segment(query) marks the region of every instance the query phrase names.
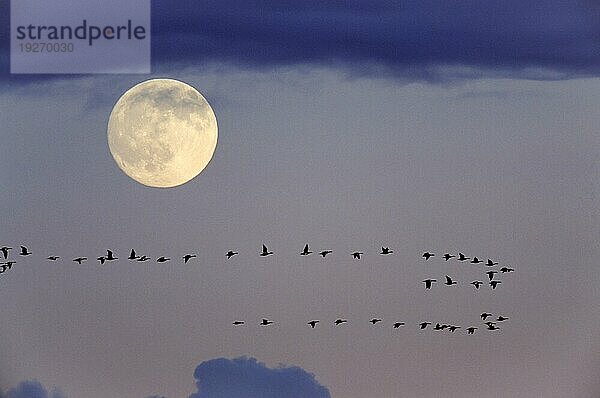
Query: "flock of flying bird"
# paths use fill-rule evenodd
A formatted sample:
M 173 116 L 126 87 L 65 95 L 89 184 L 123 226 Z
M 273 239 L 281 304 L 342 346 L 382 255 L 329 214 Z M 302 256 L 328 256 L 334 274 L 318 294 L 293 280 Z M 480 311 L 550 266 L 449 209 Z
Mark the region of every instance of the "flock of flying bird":
M 494 291 L 502 281 L 500 280 L 494 279 L 496 274 L 500 273 L 502 274 L 514 272 L 514 268 L 506 266 L 502 266 L 499 270 L 491 269 L 485 272 L 489 280 L 489 285 Z M 470 260 L 470 264 L 478 264 L 483 263 L 488 267 L 494 267 L 500 264 L 488 258 L 486 263 L 477 257 L 470 258 L 459 252 L 457 260 L 462 262 Z M 432 278 L 421 281 L 425 284 L 425 289 L 431 289 L 434 283 L 437 283 L 437 279 L 430 279 Z M 447 286 L 457 285 L 459 283 L 446 274 L 444 284 Z M 476 280 L 469 283 L 475 287 L 475 289 L 479 289 L 485 282 L 478 280 Z M 457 257 L 446 252 L 443 256 L 445 261 Z M 436 254 L 425 252 L 422 257 L 428 260 Z
M 488 321 L 483 323 L 487 328 L 485 329 L 493 331 L 501 329 L 496 325 L 509 319 L 508 317 L 501 315 L 495 318 L 495 321 Z M 435 323 L 437 324 L 431 329 L 438 331 L 447 330 L 453 333 L 457 330 L 463 327 L 454 325 Z M 259 324 L 261 326 L 267 326 L 275 324 L 275 322 L 264 317 Z M 339 318 L 332 323 L 335 327 L 349 322 L 347 319 Z M 418 325 L 421 330 L 427 329 L 426 328 L 433 323 L 425 320 Z M 465 329 L 466 333 L 472 335 L 479 327 L 475 326 L 471 326 Z M 319 320 L 311 320 L 307 323 L 313 330 L 321 321 Z M 393 329 L 397 329 L 406 325 L 406 323 L 397 321 L 392 324 Z M 491 313 L 483 312 L 479 317 L 484 321 L 493 316 Z M 369 322 L 374 325 L 384 321 L 380 318 L 372 318 Z M 245 321 L 237 320 L 232 323 L 235 326 L 245 325 Z
M 459 252 L 456 256 L 446 252 L 442 257 L 446 262 L 453 258 L 461 262 L 468 261 L 472 264 L 483 264 L 488 267 L 497 267 L 499 263 L 487 258 L 487 263 L 477 257 L 468 257 Z M 499 270 L 493 269 L 486 271 L 491 288 L 495 289 L 502 281 L 494 279 L 496 274 L 502 274 L 514 272 L 513 268 L 503 265 Z M 9 254 L 13 247 L 1 246 L 0 251 L 5 261 L 0 263 L 0 274 L 11 269 L 16 262 L 15 260 L 9 260 Z M 100 256 L 95 259 L 101 264 L 118 260 L 113 251 L 107 250 L 105 255 Z M 135 250 L 131 249 L 130 255 L 126 258 L 131 261 L 144 262 L 152 259 L 145 255 L 138 255 Z M 484 322 L 488 330 L 500 330 L 496 323 L 505 321 L 509 318 L 501 315 L 494 321 Z M 437 323 L 432 329 L 437 331 L 446 330 L 453 332 L 462 327 L 454 325 Z M 265 257 L 275 254 L 263 244 L 258 256 Z M 438 283 L 436 279 L 429 278 L 422 281 L 425 285 L 425 289 L 431 289 L 434 283 Z M 33 253 L 25 246 L 20 246 L 19 255 L 25 257 Z M 446 274 L 444 284 L 448 286 L 458 285 L 456 281 Z M 196 254 L 184 254 L 181 259 L 186 264 L 192 259 L 197 257 Z M 302 256 L 307 256 L 314 253 L 310 250 L 309 244 L 306 244 L 300 254 Z M 81 265 L 89 259 L 84 256 L 80 256 L 71 260 Z M 380 255 L 390 255 L 395 252 L 388 247 L 382 247 Z M 353 259 L 360 260 L 364 253 L 360 251 L 350 253 Z M 154 261 L 161 263 L 172 261 L 170 257 L 160 256 Z M 225 258 L 230 259 L 240 253 L 230 250 L 225 253 Z M 339 318 L 332 323 L 336 326 L 348 323 L 347 319 Z M 274 324 L 276 322 L 263 318 L 259 325 L 266 326 Z M 324 258 L 334 251 L 326 249 L 317 253 Z M 434 257 L 435 253 L 425 252 L 422 256 L 426 261 Z M 306 324 L 314 329 L 321 320 L 311 320 Z M 467 334 L 473 334 L 479 327 L 471 326 L 466 328 Z M 476 280 L 469 283 L 478 289 L 484 282 Z M 419 324 L 421 331 L 433 323 L 426 321 Z M 486 321 L 492 314 L 485 312 L 480 315 L 482 321 Z M 48 261 L 57 261 L 61 258 L 55 255 L 47 256 Z M 397 329 L 406 324 L 403 322 L 394 322 L 392 326 Z M 383 321 L 379 318 L 373 318 L 369 322 L 375 325 Z M 232 325 L 237 326 L 244 325 L 246 321 L 236 320 Z
M 514 269 L 507 266 L 502 266 L 499 271 L 493 269 L 486 272 L 489 279 L 489 283 L 492 289 L 496 289 L 497 285 L 503 282 L 494 279 L 496 273 L 507 273 L 514 272 Z M 463 262 L 469 260 L 471 264 L 485 263 L 477 257 L 470 258 L 459 252 L 458 257 L 449 253 L 445 253 L 442 257 L 445 261 L 455 258 L 459 261 Z M 510 318 L 500 315 L 493 321 L 483 322 L 486 327 L 487 330 L 495 331 L 501 328 L 496 325 L 500 322 L 504 322 Z M 453 333 L 463 327 L 449 324 L 441 324 L 438 322 L 432 329 L 438 331 L 447 330 Z M 426 289 L 431 289 L 432 285 L 438 281 L 435 279 L 427 279 L 423 281 Z M 458 283 L 449 276 L 445 275 L 445 285 L 452 286 Z M 275 322 L 264 317 L 259 324 L 261 326 L 268 326 L 274 324 Z M 338 318 L 332 323 L 335 327 L 349 322 L 347 319 Z M 382 247 L 379 255 L 389 255 L 394 252 L 388 247 Z M 478 328 L 477 326 L 471 326 L 465 329 L 467 334 L 473 335 Z M 269 251 L 264 244 L 260 256 L 267 256 L 274 253 Z M 321 321 L 319 320 L 311 320 L 307 323 L 313 330 Z M 311 254 L 311 252 L 307 243 L 300 254 L 305 256 Z M 418 325 L 421 330 L 426 329 L 433 322 L 425 321 Z M 499 265 L 499 263 L 487 258 L 486 266 L 493 267 Z M 391 325 L 395 330 L 407 324 L 404 322 L 395 322 Z M 354 259 L 361 259 L 363 252 L 356 251 L 351 254 Z M 426 252 L 421 256 L 427 260 L 435 256 L 435 253 Z M 483 321 L 494 315 L 491 313 L 483 312 L 480 316 Z M 384 321 L 380 318 L 374 318 L 369 321 L 373 326 Z M 470 283 L 478 290 L 483 283 L 477 280 Z M 235 326 L 245 325 L 245 321 L 237 320 L 232 323 Z M 323 257 L 332 252 L 331 250 L 325 250 L 318 253 Z

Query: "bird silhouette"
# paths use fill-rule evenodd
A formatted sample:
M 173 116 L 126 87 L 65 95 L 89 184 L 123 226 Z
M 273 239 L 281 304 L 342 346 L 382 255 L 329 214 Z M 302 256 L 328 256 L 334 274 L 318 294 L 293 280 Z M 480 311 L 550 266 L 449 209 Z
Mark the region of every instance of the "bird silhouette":
M 166 262 L 170 260 L 171 259 L 163 256 L 160 257 L 156 259 L 158 260 L 155 260 L 159 263 L 163 263 Z
M 489 317 L 493 315 L 494 314 L 483 312 L 480 316 L 483 321 L 484 319 L 484 321 Z
M 448 325 L 440 325 L 439 323 L 435 323 L 437 324 L 435 325 L 434 330 L 441 331 L 439 330 L 443 330 L 449 327 Z
M 474 257 L 471 261 L 472 264 L 477 264 L 482 262 L 484 261 L 480 260 L 476 257 Z
M 470 327 L 465 330 L 467 330 L 467 334 L 474 334 L 475 330 L 479 328 L 476 327 Z
M 487 328 L 489 330 L 499 330 L 500 328 L 496 326 L 494 322 L 486 322 Z
M 445 253 L 443 257 L 445 261 L 447 261 L 452 258 L 455 257 L 455 256 L 448 253 Z
M 435 279 L 427 279 L 421 282 L 425 283 L 425 288 L 427 289 L 431 289 L 432 285 L 432 283 L 436 283 L 438 281 Z
M 491 285 L 492 289 L 496 289 L 497 285 L 503 282 L 499 281 L 500 280 L 493 280 L 491 281 L 490 282 L 490 287 Z
M 454 285 L 458 284 L 457 283 L 456 281 L 453 281 L 451 277 L 447 275 L 444 277 L 446 278 L 445 285 L 449 286 Z
M 9 269 L 9 270 L 13 267 L 11 266 L 17 262 L 15 261 L 6 261 L 8 262 L 1 263 L 3 271 L 4 270 Z
M 136 260 L 139 262 L 144 262 L 150 260 L 150 258 L 145 255 L 143 255 Z
M 382 319 L 376 318 L 374 318 L 369 321 L 369 322 L 373 324 L 374 325 L 378 323 L 378 322 L 382 322 Z
M 245 324 L 245 322 L 243 321 L 234 321 L 232 324 L 235 326 L 237 326 Z
M 465 261 L 469 259 L 471 258 L 469 257 L 464 256 L 464 254 L 459 252 L 459 256 L 458 261 Z
M 480 285 L 481 285 L 484 283 L 480 281 L 474 281 L 470 283 L 477 289 L 479 289 Z
M 102 256 L 98 257 L 97 259 L 100 263 L 101 265 L 104 264 L 107 259 L 106 257 Z
M 12 250 L 12 247 L 8 247 L 4 246 L 0 248 L 1 253 L 2 252 L 4 259 L 7 259 L 9 254 L 9 250 Z
M 362 254 L 365 254 L 362 252 L 353 252 L 352 255 L 354 259 L 360 259 Z
M 393 328 L 395 329 L 399 328 L 404 325 L 406 324 L 403 322 L 397 322 L 393 324 Z
M 270 321 L 266 319 L 262 319 L 262 323 L 261 321 L 260 325 L 265 326 L 275 323 L 272 321 Z
M 24 246 L 20 246 L 21 248 L 21 252 L 19 254 L 22 256 L 27 256 L 32 254 L 28 249 L 28 248 Z
M 493 266 L 498 265 L 498 262 L 494 262 L 490 259 L 487 259 L 486 266 Z
M 345 319 L 337 319 L 334 323 L 336 326 L 341 324 L 346 323 L 349 321 Z
M 423 253 L 422 257 L 426 258 L 425 259 L 425 260 L 429 260 L 429 258 L 430 258 L 434 256 L 435 256 L 435 254 L 427 252 L 426 252 L 424 253 Z
M 49 260 L 52 261 L 56 261 L 61 257 L 57 256 L 50 256 L 46 258 Z
M 134 249 L 131 249 L 130 255 L 129 255 L 128 259 L 131 260 L 135 260 L 140 258 L 140 257 L 136 255 L 136 253 Z
M 421 330 L 422 328 L 422 330 L 426 328 L 429 325 L 431 325 L 431 322 L 423 322 L 419 324 L 420 328 Z
M 263 243 L 262 248 L 262 253 L 261 251 L 260 256 L 266 257 L 266 256 L 274 254 L 272 253 L 274 252 L 269 252 L 266 246 Z
M 307 323 L 307 324 L 311 326 L 311 328 L 315 329 L 316 324 L 320 322 L 319 320 L 312 320 Z
M 501 316 L 500 315 L 497 319 L 498 322 L 502 322 L 509 319 L 508 317 Z
M 501 273 L 509 273 L 514 271 L 514 269 L 507 267 L 502 267 L 500 270 Z
M 226 254 L 227 259 L 229 259 L 234 256 L 238 254 L 239 253 L 231 250 L 229 250 Z
M 306 256 L 312 253 L 309 249 L 309 244 L 307 243 L 304 247 L 303 251 L 299 255 Z
M 458 329 L 462 327 L 458 326 L 451 325 L 450 327 L 449 325 L 449 330 L 450 332 L 454 332 Z
M 388 255 L 393 253 L 393 250 L 390 250 L 389 247 L 382 247 L 381 250 L 380 255 Z
M 116 257 L 114 257 L 113 252 L 111 250 L 107 250 L 107 255 L 105 256 L 105 260 L 108 261 L 113 261 L 119 259 Z
M 494 276 L 494 274 L 498 273 L 498 271 L 492 270 L 491 271 L 487 271 L 486 273 L 488 276 L 490 281 L 492 281 Z
M 328 254 L 332 253 L 332 250 L 324 250 L 319 253 L 324 259 Z
M 187 254 L 182 257 L 184 261 L 184 263 L 187 263 L 191 258 L 195 258 L 197 256 L 194 254 Z
M 87 257 L 79 257 L 72 260 L 75 262 L 76 262 L 81 265 L 82 263 L 83 262 L 87 260 Z

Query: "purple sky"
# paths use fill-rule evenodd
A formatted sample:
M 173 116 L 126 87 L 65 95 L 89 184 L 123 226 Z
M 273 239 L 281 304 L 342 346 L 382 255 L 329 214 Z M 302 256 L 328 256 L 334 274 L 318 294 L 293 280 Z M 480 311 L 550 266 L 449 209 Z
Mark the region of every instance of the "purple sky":
M 535 2 L 536 8 L 514 2 L 448 9 L 434 2 L 408 2 L 399 9 L 353 3 L 255 6 L 214 2 L 202 10 L 185 1 L 171 5 L 157 0 L 153 4 L 153 76 L 115 75 L 17 77 L 2 73 L 0 175 L 4 187 L 0 192 L 0 245 L 27 245 L 34 253 L 0 276 L 0 387 L 7 398 L 21 398 L 19 383 L 28 379 L 40 398 L 168 397 L 218 398 L 250 386 L 220 381 L 264 378 L 290 397 L 308 390 L 343 398 L 433 397 L 554 397 L 595 398 L 599 395 L 600 319 L 597 261 L 600 241 L 598 106 L 598 8 L 590 3 Z M 219 141 L 212 161 L 200 176 L 183 186 L 164 190 L 145 187 L 128 178 L 116 167 L 106 144 L 106 123 L 113 104 L 127 88 L 149 77 L 180 78 L 200 90 L 213 107 L 219 123 Z M 468 282 L 485 277 L 484 266 L 441 260 L 445 251 L 494 259 L 515 269 L 494 292 L 487 285 L 477 292 Z M 177 259 L 188 251 L 199 255 L 189 263 L 142 264 L 123 261 L 132 247 L 155 258 L 163 254 Z M 122 260 L 103 268 L 92 262 L 79 266 L 69 260 L 82 254 L 94 259 L 110 247 Z M 478 315 L 485 311 L 510 317 L 497 332 L 486 331 Z M 422 320 L 463 326 L 455 333 L 417 329 Z M 421 280 L 452 275 L 460 284 L 425 290 Z M 335 251 L 328 258 L 298 256 L 307 241 L 315 252 L 328 247 Z M 270 258 L 257 256 L 263 241 L 276 253 Z M 272 327 L 257 326 L 264 316 L 277 322 Z M 391 246 L 394 255 L 378 256 L 381 246 Z M 354 249 L 366 252 L 359 262 L 349 256 Z M 420 256 L 427 249 L 437 255 L 426 263 Z M 464 332 L 470 324 L 481 327 L 472 337 Z M 231 248 L 241 253 L 229 261 L 223 255 Z M 7 44 L 3 42 L 1 64 L 7 66 Z M 348 325 L 332 326 L 338 316 L 349 319 Z M 63 258 L 55 264 L 44 259 L 53 253 Z M 233 328 L 235 318 L 247 320 L 245 327 Z M 313 318 L 322 322 L 313 330 L 305 323 Z M 384 320 L 373 327 L 368 321 L 375 316 Z M 393 331 L 395 320 L 408 324 Z

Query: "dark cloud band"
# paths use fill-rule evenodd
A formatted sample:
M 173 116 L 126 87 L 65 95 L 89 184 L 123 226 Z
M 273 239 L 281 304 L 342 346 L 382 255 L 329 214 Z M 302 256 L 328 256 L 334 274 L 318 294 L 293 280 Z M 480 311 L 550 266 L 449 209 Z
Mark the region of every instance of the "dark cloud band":
M 414 0 L 398 2 L 382 1 L 336 1 L 326 2 L 256 1 L 210 0 L 199 2 L 192 0 L 169 1 L 155 0 L 152 4 L 152 50 L 154 70 L 163 71 L 215 62 L 233 64 L 246 68 L 265 68 L 302 64 L 345 68 L 360 74 L 388 74 L 395 77 L 419 80 L 479 76 L 483 72 L 511 77 L 546 78 L 563 78 L 585 76 L 597 76 L 600 72 L 600 6 L 589 0 L 562 1 L 558 0 L 518 1 L 470 1 Z M 3 40 L 2 69 L 8 70 L 8 40 Z M 8 12 L 2 14 L 4 35 L 8 36 Z M 444 73 L 457 68 L 468 68 L 460 73 Z

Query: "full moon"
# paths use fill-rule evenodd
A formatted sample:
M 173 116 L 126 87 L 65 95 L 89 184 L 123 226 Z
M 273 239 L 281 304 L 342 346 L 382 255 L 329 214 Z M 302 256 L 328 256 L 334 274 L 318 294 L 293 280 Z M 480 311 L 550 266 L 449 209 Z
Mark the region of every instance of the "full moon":
M 109 149 L 116 163 L 123 172 L 136 181 L 147 186 L 165 188 L 181 185 L 196 177 L 209 163 L 216 148 L 218 132 L 216 117 L 209 103 L 196 89 L 181 81 L 170 79 L 151 79 L 138 84 L 126 91 L 115 104 L 109 117 L 107 133 Z

